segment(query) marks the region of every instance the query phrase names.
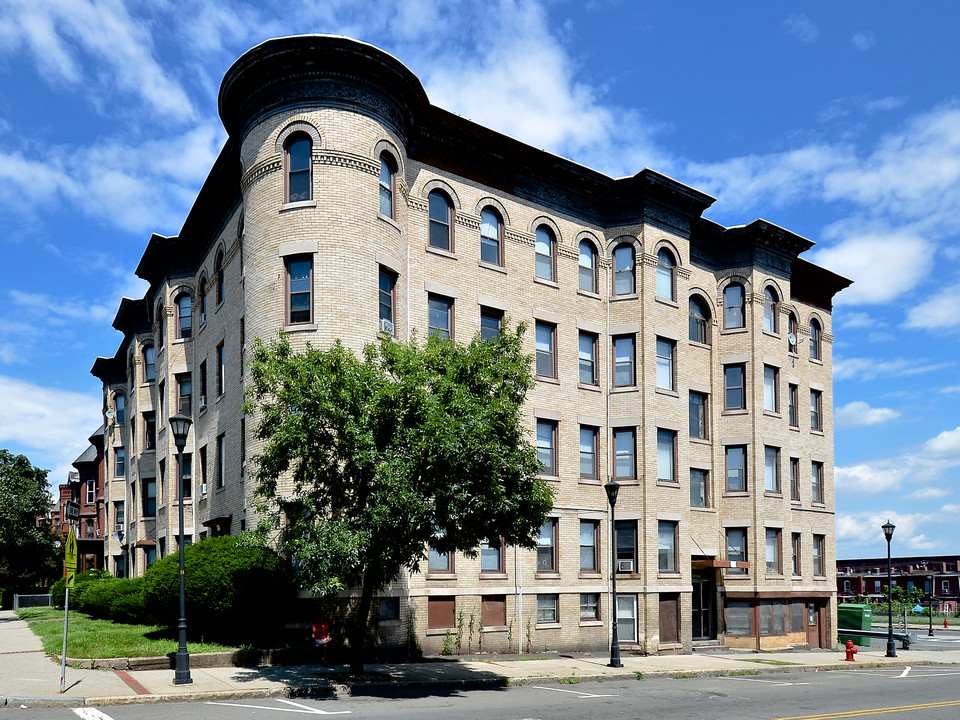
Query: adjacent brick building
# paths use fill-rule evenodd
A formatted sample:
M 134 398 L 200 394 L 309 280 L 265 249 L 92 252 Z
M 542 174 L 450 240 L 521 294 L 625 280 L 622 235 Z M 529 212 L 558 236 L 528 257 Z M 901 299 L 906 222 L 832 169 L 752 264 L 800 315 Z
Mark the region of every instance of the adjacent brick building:
M 891 558 L 892 587 L 902 586 L 908 592 L 918 587 L 923 593 L 925 598 L 924 607 L 931 603 L 936 612 L 953 613 L 960 610 L 960 555 L 941 556 L 918 556 Z M 852 602 L 866 600 L 877 603 L 886 602 L 888 581 L 887 568 L 886 557 L 837 560 L 837 583 L 838 599 L 842 602 Z
M 439 652 L 447 632 L 475 633 L 484 650 L 604 650 L 610 641 L 611 530 L 604 481 L 620 482 L 615 531 L 620 643 L 639 652 L 689 651 L 696 642 L 748 647 L 831 646 L 835 635 L 831 297 L 850 282 L 798 257 L 814 243 L 763 220 L 728 229 L 702 217 L 714 199 L 649 169 L 617 180 L 511 139 L 431 105 L 418 79 L 397 60 L 368 45 L 338 37 L 306 36 L 267 41 L 239 58 L 223 80 L 218 107 L 229 136 L 177 238 L 152 236 L 136 272 L 151 284 L 144 298 L 123 301 L 113 324 L 125 336 L 114 357 L 98 358 L 92 371 L 104 383 L 106 461 L 111 522 L 126 535 L 108 543 L 110 569 L 135 575 L 177 546 L 176 453 L 165 420 L 179 409 L 195 419 L 186 450 L 186 535 L 191 539 L 240 531 L 254 522 L 249 475 L 255 419 L 241 415 L 245 358 L 255 337 L 271 339 L 283 328 L 295 344 L 329 345 L 337 337 L 356 351 L 386 332 L 402 338 L 436 332 L 461 340 L 497 331 L 504 317 L 526 321 L 538 379 L 527 406 L 528 427 L 557 496 L 535 551 L 485 546 L 476 559 L 427 554 L 418 572 L 401 577 L 380 601 L 379 640 Z

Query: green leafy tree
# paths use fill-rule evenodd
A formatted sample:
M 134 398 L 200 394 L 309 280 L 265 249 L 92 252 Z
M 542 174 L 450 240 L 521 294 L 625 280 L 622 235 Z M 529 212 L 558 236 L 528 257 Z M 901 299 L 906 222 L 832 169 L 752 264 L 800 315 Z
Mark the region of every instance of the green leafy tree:
M 49 512 L 52 500 L 47 488 L 47 471 L 34 467 L 26 456 L 13 454 L 3 448 L 0 452 L 0 586 L 20 591 L 47 585 L 55 579 L 58 566 L 54 535 L 47 526 L 37 526 L 37 518 Z
M 522 352 L 523 327 L 505 328 L 497 340 L 475 339 L 466 347 L 434 336 L 424 345 L 384 338 L 379 346 L 368 345 L 360 358 L 337 341 L 330 349 L 294 351 L 284 334 L 271 343 L 256 342 L 245 412 L 261 417 L 256 436 L 266 442 L 257 460 L 256 477 L 266 519 L 258 528 L 262 534 L 279 531 L 279 549 L 292 558 L 301 586 L 327 596 L 349 586 L 361 589 L 349 635 L 353 656 L 350 669 L 361 672 L 363 644 L 373 596 L 406 569 L 416 569 L 428 543 L 440 552 L 475 552 L 485 537 L 530 548 L 552 504 L 552 490 L 538 475 L 539 461 L 522 423 L 523 400 L 533 383 L 529 357 Z

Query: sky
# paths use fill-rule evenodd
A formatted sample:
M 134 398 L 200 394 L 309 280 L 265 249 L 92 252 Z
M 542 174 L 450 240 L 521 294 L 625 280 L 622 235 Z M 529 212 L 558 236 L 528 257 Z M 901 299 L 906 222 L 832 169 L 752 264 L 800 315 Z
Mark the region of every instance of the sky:
M 649 167 L 718 198 L 704 216 L 730 227 L 763 218 L 818 243 L 805 257 L 856 282 L 836 298 L 833 328 L 838 558 L 883 556 L 887 552 L 880 525 L 889 518 L 896 526 L 893 555 L 960 554 L 960 325 L 960 56 L 955 47 L 960 5 L 952 0 L 843 2 L 572 0 L 365 0 L 1 0 L 0 5 L 0 446 L 26 455 L 59 485 L 101 421 L 100 385 L 88 372 L 98 355 L 112 356 L 122 337 L 110 327 L 122 296 L 141 297 L 147 287 L 133 273 L 151 233 L 176 235 L 226 137 L 215 104 L 223 73 L 246 50 L 271 37 L 304 33 L 341 34 L 371 43 L 396 56 L 421 79 L 431 102 L 486 126 L 618 178 Z

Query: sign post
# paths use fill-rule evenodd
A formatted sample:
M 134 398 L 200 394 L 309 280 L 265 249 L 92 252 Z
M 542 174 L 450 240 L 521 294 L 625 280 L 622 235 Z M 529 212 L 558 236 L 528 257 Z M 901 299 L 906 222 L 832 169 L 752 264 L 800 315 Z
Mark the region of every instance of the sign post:
M 68 619 L 69 615 L 69 599 L 70 589 L 74 586 L 77 564 L 77 544 L 75 528 L 71 525 L 66 545 L 64 562 L 66 582 L 64 624 L 61 663 L 61 672 L 60 693 L 65 693 L 65 670 L 67 647 Z

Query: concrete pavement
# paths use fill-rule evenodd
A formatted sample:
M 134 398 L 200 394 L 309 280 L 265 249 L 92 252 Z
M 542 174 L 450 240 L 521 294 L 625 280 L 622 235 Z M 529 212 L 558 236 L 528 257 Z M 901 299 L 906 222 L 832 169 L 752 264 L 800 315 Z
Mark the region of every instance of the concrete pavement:
M 827 650 L 759 653 L 726 651 L 685 655 L 643 656 L 622 655 L 623 668 L 609 668 L 608 657 L 582 654 L 529 659 L 516 656 L 493 656 L 477 660 L 439 660 L 398 664 L 368 664 L 366 677 L 363 681 L 348 680 L 345 666 L 331 668 L 315 665 L 279 666 L 248 668 L 191 666 L 192 685 L 175 686 L 173 669 L 134 670 L 100 670 L 66 667 L 66 691 L 60 694 L 60 663 L 44 654 L 39 638 L 11 611 L 0 611 L 0 707 L 106 705 L 142 702 L 202 700 L 273 696 L 288 697 L 322 697 L 376 694 L 403 687 L 408 692 L 436 693 L 476 687 L 558 681 L 574 678 L 581 680 L 667 676 L 764 674 L 850 668 L 842 652 Z M 960 663 L 960 643 L 955 650 L 933 651 L 898 650 L 898 658 L 885 658 L 883 650 L 860 649 L 855 666 L 914 665 L 925 663 Z

